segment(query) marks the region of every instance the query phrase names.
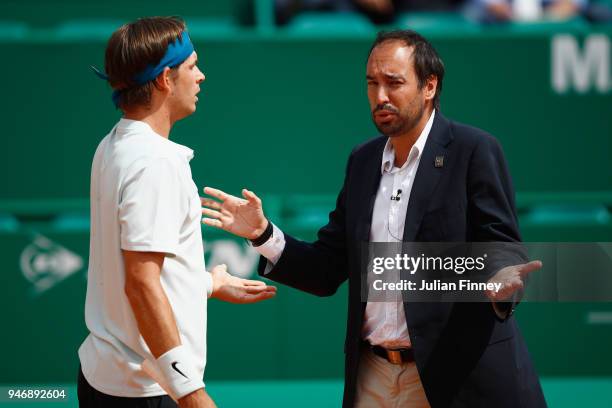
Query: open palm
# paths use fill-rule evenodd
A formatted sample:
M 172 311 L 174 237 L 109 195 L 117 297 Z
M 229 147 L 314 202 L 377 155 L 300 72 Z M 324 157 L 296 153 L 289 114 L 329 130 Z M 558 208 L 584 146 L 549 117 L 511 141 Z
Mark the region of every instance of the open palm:
M 524 264 L 514 265 L 505 267 L 498 271 L 488 282 L 491 283 L 501 283 L 501 289 L 498 291 L 488 290 L 484 293 L 493 301 L 501 301 L 508 300 L 518 291 L 524 289 L 524 282 L 527 275 L 542 268 L 542 261 L 536 260 Z
M 204 224 L 222 229 L 238 236 L 249 239 L 254 239 L 260 236 L 266 229 L 268 222 L 264 214 L 261 200 L 251 191 L 244 189 L 241 191 L 244 199 L 226 193 L 220 190 L 206 186 L 203 191 L 208 195 L 218 199 L 216 200 L 204 197 L 201 198 L 202 210 L 202 214 L 206 217 L 201 220 Z
M 238 303 L 240 304 L 253 303 L 272 298 L 276 293 L 276 287 L 267 285 L 262 281 L 244 279 L 228 274 L 226 265 L 222 264 L 214 267 L 210 272 L 213 279 L 213 289 L 211 297 L 231 303 Z

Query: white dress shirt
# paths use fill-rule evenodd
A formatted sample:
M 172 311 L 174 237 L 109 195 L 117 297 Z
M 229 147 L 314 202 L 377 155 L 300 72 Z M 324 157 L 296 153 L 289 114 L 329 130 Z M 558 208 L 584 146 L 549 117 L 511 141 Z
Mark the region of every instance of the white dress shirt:
M 389 139 L 383 151 L 381 166 L 381 178 L 375 201 L 370 232 L 370 242 L 402 242 L 403 233 L 406 213 L 412 188 L 422 153 L 432 126 L 435 115 L 435 109 L 409 153 L 408 158 L 401 168 L 395 167 L 395 152 Z M 404 310 L 403 303 L 400 296 L 399 300 L 388 302 L 367 302 L 362 330 L 362 337 L 373 345 L 380 345 L 386 348 L 396 348 L 411 347 Z M 283 232 L 274 224 L 272 237 L 265 243 L 255 249 L 269 261 L 265 271 L 269 271 L 282 255 L 286 243 Z M 400 200 L 391 200 L 390 198 L 397 195 L 401 189 Z

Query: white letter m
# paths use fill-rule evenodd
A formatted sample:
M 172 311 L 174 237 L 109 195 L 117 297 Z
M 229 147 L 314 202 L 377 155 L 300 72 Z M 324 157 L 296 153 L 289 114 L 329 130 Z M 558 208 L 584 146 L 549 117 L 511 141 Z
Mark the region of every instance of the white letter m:
M 609 89 L 610 69 L 610 39 L 605 35 L 589 35 L 585 40 L 582 54 L 579 50 L 577 40 L 572 35 L 558 35 L 553 38 L 552 47 L 552 88 L 559 93 L 567 92 L 572 85 L 577 92 L 584 93 L 594 84 L 598 92 L 606 93 Z

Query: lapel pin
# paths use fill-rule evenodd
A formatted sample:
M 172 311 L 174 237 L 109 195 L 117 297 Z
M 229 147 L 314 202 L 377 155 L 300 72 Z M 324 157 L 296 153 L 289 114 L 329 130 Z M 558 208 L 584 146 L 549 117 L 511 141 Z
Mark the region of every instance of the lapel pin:
M 442 168 L 443 166 L 444 160 L 444 156 L 436 156 L 435 159 L 434 166 L 437 168 Z

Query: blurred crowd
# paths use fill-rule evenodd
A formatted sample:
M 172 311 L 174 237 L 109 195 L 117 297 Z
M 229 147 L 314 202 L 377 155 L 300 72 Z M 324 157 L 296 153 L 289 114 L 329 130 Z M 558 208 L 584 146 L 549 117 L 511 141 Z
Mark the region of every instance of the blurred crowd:
M 279 24 L 285 24 L 298 14 L 309 11 L 324 12 L 358 12 L 364 14 L 375 24 L 385 24 L 392 23 L 399 14 L 428 11 L 447 12 L 454 12 L 462 14 L 469 19 L 480 23 L 497 24 L 515 21 L 564 21 L 581 16 L 590 21 L 599 22 L 612 22 L 612 16 L 611 1 L 583 0 L 275 0 L 276 19 Z

